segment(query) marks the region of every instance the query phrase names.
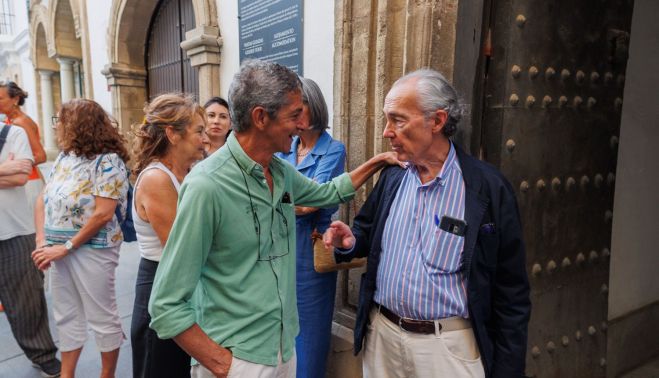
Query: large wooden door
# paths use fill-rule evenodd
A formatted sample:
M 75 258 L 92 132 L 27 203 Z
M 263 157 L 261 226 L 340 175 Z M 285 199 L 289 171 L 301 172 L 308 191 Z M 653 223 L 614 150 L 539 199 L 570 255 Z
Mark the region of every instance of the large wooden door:
M 146 60 L 148 88 L 148 98 L 152 99 L 160 94 L 168 92 L 183 92 L 192 94 L 198 97 L 198 71 L 190 65 L 190 60 L 181 48 L 180 44 L 185 38 L 185 32 L 195 28 L 195 21 L 192 0 L 162 0 L 158 6 L 152 19 L 148 36 Z
M 498 167 L 516 188 L 527 247 L 527 267 L 531 283 L 533 308 L 529 332 L 527 374 L 536 377 L 601 377 L 606 375 L 606 361 L 609 263 L 614 186 L 621 109 L 633 2 L 629 0 L 557 0 L 551 1 L 491 0 L 485 22 L 492 44 L 485 49 L 485 82 L 483 88 L 481 123 L 481 145 L 483 158 Z

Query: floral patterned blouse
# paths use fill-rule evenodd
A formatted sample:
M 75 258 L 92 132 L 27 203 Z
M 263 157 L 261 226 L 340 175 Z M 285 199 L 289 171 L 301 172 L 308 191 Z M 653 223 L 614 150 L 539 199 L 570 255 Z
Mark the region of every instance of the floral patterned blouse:
M 122 216 L 125 216 L 127 203 L 126 197 L 129 185 L 127 169 L 122 159 L 115 153 L 104 154 L 90 160 L 83 156 L 79 157 L 72 153 L 60 153 L 55 162 L 48 179 L 44 192 L 45 214 L 45 230 L 46 238 L 49 243 L 62 244 L 71 238 L 88 222 L 95 210 L 95 197 L 103 197 L 117 200 Z M 119 245 L 123 240 L 122 232 L 116 216 L 114 216 L 98 233 L 84 244 L 93 248 L 105 248 Z

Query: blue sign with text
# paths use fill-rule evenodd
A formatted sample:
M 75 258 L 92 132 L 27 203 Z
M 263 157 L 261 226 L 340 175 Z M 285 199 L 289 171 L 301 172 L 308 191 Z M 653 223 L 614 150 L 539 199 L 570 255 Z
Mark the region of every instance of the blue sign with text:
M 240 51 L 240 61 L 247 59 L 257 59 L 275 62 L 288 67 L 299 75 L 303 75 L 303 7 L 302 0 L 238 0 Z

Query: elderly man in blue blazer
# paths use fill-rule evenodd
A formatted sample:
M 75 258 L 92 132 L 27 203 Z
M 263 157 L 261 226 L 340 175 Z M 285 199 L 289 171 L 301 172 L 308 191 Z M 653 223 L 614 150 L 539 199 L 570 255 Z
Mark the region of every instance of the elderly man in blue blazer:
M 323 238 L 327 246 L 334 245 L 337 261 L 347 261 L 355 257 L 368 256 L 367 270 L 362 277 L 355 331 L 355 355 L 363 349 L 364 377 L 520 377 L 524 375 L 528 323 L 530 315 L 529 285 L 525 265 L 525 252 L 517 204 L 511 185 L 495 168 L 466 154 L 450 140 L 462 115 L 464 106 L 460 104 L 456 92 L 440 73 L 425 69 L 407 74 L 394 83 L 385 100 L 384 111 L 387 122 L 383 136 L 389 139 L 400 160 L 409 162 L 407 169 L 392 166 L 383 171 L 377 184 L 354 221 L 352 229 L 340 221 L 333 222 Z

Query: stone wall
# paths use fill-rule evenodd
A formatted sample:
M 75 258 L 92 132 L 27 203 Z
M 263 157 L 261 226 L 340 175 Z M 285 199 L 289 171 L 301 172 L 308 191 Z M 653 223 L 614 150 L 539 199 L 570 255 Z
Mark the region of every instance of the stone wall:
M 434 68 L 451 80 L 453 76 L 458 0 L 336 0 L 335 5 L 334 118 L 334 136 L 345 143 L 347 150 L 347 168 L 351 170 L 375 154 L 389 149 L 389 142 L 381 137 L 385 126 L 382 110 L 384 99 L 393 82 L 405 73 L 424 67 Z M 358 286 L 358 271 L 339 275 L 335 319 L 328 371 L 328 377 L 361 377 L 361 359 L 352 356 L 352 331 Z M 341 208 L 340 217 L 345 221 L 351 219 L 365 200 L 373 184 L 372 180 L 359 190 L 355 200 L 352 204 Z

